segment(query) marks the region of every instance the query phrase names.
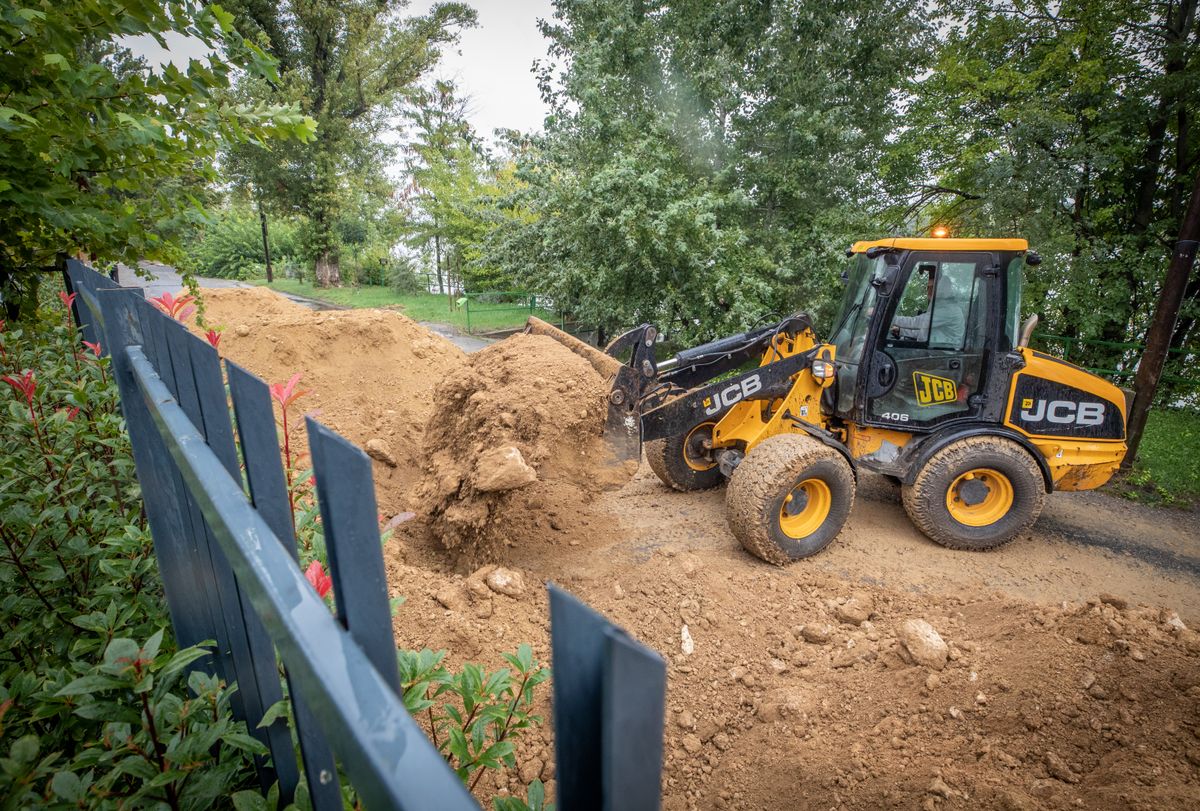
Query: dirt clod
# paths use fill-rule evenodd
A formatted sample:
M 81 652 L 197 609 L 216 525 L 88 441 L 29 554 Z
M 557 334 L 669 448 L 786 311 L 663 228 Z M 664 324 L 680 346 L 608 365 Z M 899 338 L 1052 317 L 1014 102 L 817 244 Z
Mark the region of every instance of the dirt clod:
M 473 482 L 476 489 L 482 492 L 497 492 L 515 489 L 537 481 L 537 472 L 526 463 L 518 447 L 506 446 L 487 450 L 480 454 L 476 463 Z
M 377 438 L 372 438 L 366 442 L 364 450 L 371 458 L 384 463 L 390 467 L 396 467 L 397 463 L 395 458 L 392 453 L 390 446 L 385 440 Z
M 940 671 L 945 667 L 950 651 L 946 643 L 934 628 L 926 620 L 916 619 L 908 619 L 899 627 L 898 634 L 902 652 L 915 663 Z
M 493 592 L 514 598 L 520 598 L 525 592 L 525 586 L 524 579 L 521 573 L 513 570 L 497 567 L 486 576 L 486 584 Z

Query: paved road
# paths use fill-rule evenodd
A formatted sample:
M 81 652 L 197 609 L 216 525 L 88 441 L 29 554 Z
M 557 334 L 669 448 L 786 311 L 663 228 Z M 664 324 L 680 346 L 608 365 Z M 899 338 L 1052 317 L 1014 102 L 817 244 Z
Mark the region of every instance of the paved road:
M 124 286 L 141 287 L 145 292 L 147 298 L 157 297 L 168 292 L 174 294 L 185 288 L 179 273 L 172 267 L 150 262 L 141 262 L 140 272 L 123 265 L 118 267 L 118 282 Z M 216 278 L 196 277 L 201 287 L 250 287 L 245 282 Z

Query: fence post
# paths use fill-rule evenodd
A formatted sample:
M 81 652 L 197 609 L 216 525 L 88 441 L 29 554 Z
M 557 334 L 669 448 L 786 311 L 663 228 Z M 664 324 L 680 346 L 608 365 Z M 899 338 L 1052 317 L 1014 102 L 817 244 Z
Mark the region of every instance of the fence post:
M 619 809 L 658 810 L 661 796 L 662 744 L 666 678 L 665 661 L 656 653 L 632 639 L 626 632 L 557 586 L 549 584 L 553 670 L 553 700 L 559 807 L 573 811 L 615 811 Z
M 111 359 L 113 376 L 118 387 L 137 474 L 150 527 L 174 634 L 180 647 L 189 647 L 213 638 L 207 616 L 207 596 L 194 576 L 183 511 L 185 496 L 164 445 L 153 423 L 147 407 L 141 397 L 125 352 L 126 347 L 145 343 L 136 308 L 140 300 L 135 289 L 97 290 L 105 331 L 105 345 Z
M 225 361 L 252 504 L 295 561 L 299 562 L 286 483 L 276 437 L 274 414 L 267 385 L 231 361 Z M 333 753 L 308 704 L 294 687 L 290 674 L 286 674 L 311 802 L 317 811 L 340 811 L 342 804 L 341 790 Z M 291 799 L 281 789 L 281 804 Z
M 360 646 L 386 683 L 402 697 L 379 528 L 371 465 L 364 452 L 310 417 L 305 419 L 313 465 L 338 619 Z

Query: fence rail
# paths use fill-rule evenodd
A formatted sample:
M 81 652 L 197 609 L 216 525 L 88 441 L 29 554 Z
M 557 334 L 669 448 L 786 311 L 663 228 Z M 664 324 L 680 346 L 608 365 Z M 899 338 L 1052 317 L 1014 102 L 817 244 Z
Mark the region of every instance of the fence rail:
M 1061 358 L 1070 362 L 1075 346 L 1097 346 L 1105 348 L 1126 351 L 1140 351 L 1144 349 L 1144 344 L 1118 342 L 1043 333 L 1034 333 L 1030 342 L 1042 347 L 1051 344 L 1061 347 Z M 1118 381 L 1131 381 L 1136 374 L 1136 366 L 1128 369 L 1112 369 L 1089 366 L 1083 366 L 1088 372 L 1114 378 Z M 1195 387 L 1200 387 L 1200 378 L 1189 378 L 1178 375 L 1162 374 L 1159 379 L 1163 382 Z M 1196 350 L 1176 347 L 1168 349 L 1168 359 L 1171 355 L 1186 356 L 1196 354 Z
M 228 400 L 218 351 L 146 302 L 138 289 L 119 286 L 73 260 L 64 274 L 69 289 L 79 294 L 74 311 L 84 339 L 99 342 L 111 358 L 176 639 L 182 647 L 215 639 L 213 654 L 195 665 L 238 685 L 232 708 L 271 753 L 256 763 L 263 790 L 278 781 L 282 800 L 290 800 L 302 776 L 292 736 L 299 742 L 304 777 L 315 809 L 342 808 L 337 762 L 369 809 L 476 809 L 475 801 L 403 705 L 370 465 L 363 451 L 309 417 L 307 428 L 336 604 L 333 615 L 300 571 L 272 407 L 266 383 L 227 360 Z M 660 795 L 665 668 L 661 658 L 566 593 L 550 585 L 559 807 L 566 809 L 657 809 Z M 283 697 L 283 678 L 292 703 L 295 731 L 280 717 L 264 729 L 258 725 L 267 710 Z

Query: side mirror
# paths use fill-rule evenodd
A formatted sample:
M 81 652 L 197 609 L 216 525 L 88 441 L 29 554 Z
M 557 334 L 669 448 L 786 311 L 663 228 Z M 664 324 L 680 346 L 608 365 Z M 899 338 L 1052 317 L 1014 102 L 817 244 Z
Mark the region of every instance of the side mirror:
M 1042 259 L 1040 255 L 1033 251 L 1028 251 L 1025 258 L 1026 265 L 1031 266 L 1037 266 L 1042 263 Z

